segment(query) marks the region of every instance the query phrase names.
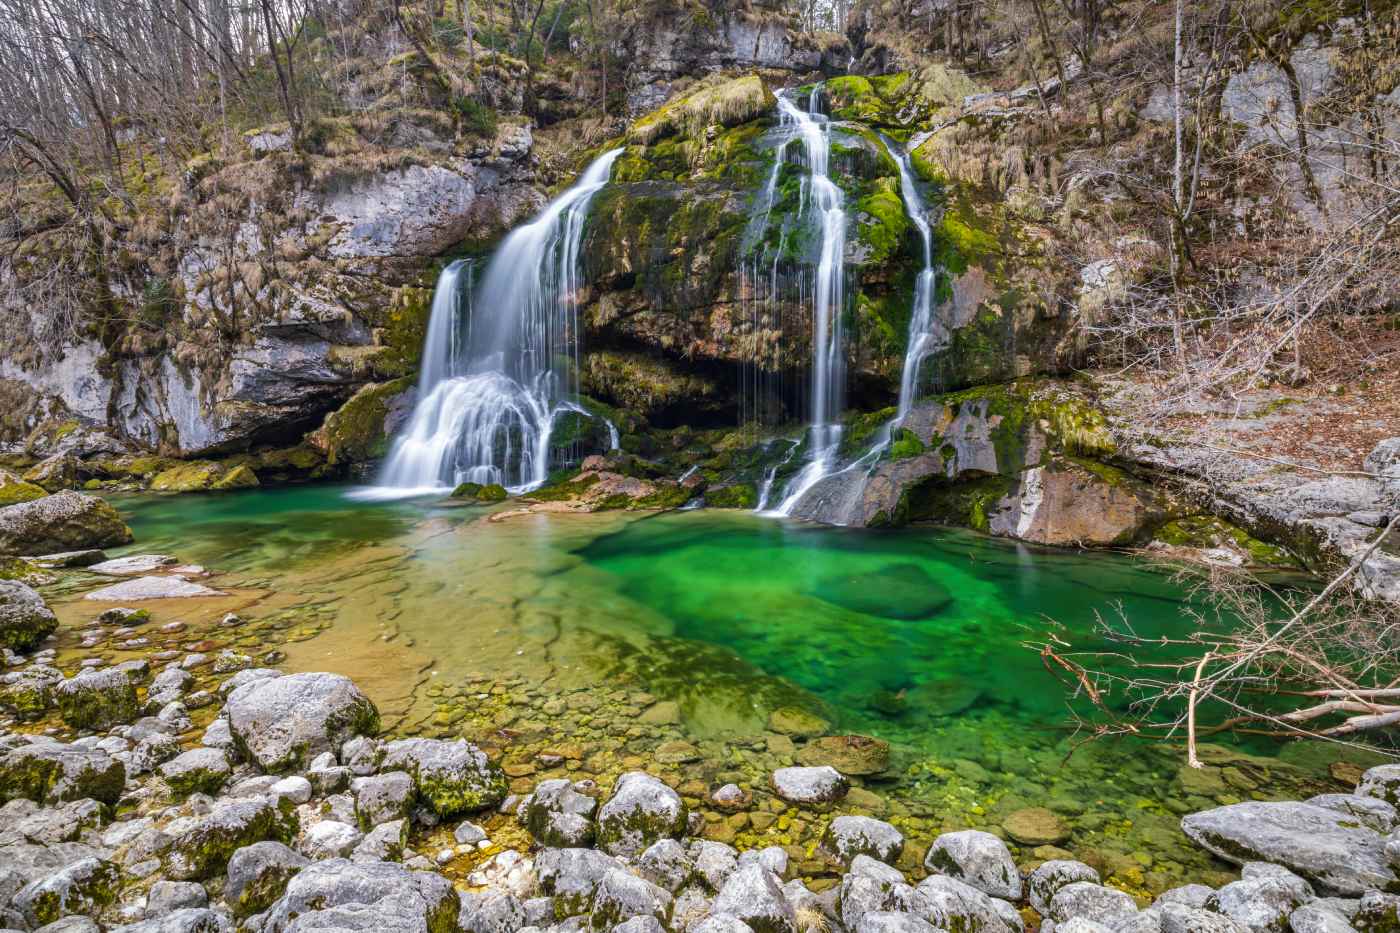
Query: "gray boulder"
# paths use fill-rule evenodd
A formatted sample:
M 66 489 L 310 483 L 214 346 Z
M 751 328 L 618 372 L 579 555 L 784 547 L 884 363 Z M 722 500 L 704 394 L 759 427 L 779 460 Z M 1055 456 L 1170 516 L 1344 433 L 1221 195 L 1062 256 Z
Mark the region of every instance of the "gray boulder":
M 1169 903 L 1153 909 L 1159 910 L 1159 920 L 1162 933 L 1248 933 L 1248 929 L 1229 917 L 1199 908 L 1194 908 L 1184 904 Z
M 172 838 L 167 863 L 167 875 L 176 880 L 203 880 L 225 872 L 230 858 L 238 850 L 255 843 L 270 840 L 288 844 L 297 836 L 298 818 L 289 804 L 276 805 L 264 799 L 237 799 L 216 804 L 206 815 L 179 819 L 166 826 L 164 832 Z
M 318 754 L 329 751 L 338 753 L 344 742 L 353 736 L 373 734 L 379 730 L 379 711 L 347 677 L 325 673 L 303 673 L 250 680 L 230 692 L 225 709 L 236 748 L 264 772 L 280 772 L 304 767 Z
M 508 794 L 508 783 L 504 772 L 479 749 L 465 740 L 449 741 L 420 738 L 413 738 L 389 742 L 383 745 L 380 767 L 386 770 L 401 770 L 413 776 L 420 798 L 439 817 L 446 819 L 497 806 Z
M 208 906 L 208 894 L 201 884 L 194 882 L 179 882 L 162 880 L 154 883 L 148 892 L 145 913 L 148 918 L 156 918 L 179 909 L 188 908 L 202 908 Z
M 1288 918 L 1289 928 L 1293 933 L 1357 933 L 1348 917 L 1324 901 L 1315 901 L 1297 908 Z
M 64 680 L 63 674 L 56 669 L 45 665 L 33 665 L 25 669 L 0 675 L 0 710 L 21 720 L 36 720 L 42 718 L 55 704 L 53 689 Z
M 1364 773 L 1355 793 L 1359 796 L 1375 798 L 1390 804 L 1394 807 L 1400 806 L 1400 764 L 1388 764 L 1370 768 Z
M 23 798 L 50 805 L 87 798 L 114 805 L 121 796 L 125 781 L 125 769 L 122 763 L 99 750 L 55 742 L 43 742 L 19 747 L 6 752 L 0 759 L 0 801 Z
M 0 646 L 18 652 L 29 652 L 57 629 L 57 619 L 38 592 L 23 583 L 11 580 L 0 580 Z
M 933 875 L 921 882 L 916 889 L 925 904 L 923 916 L 938 929 L 962 930 L 968 933 L 1021 933 L 1019 924 L 1010 923 L 1002 911 L 1001 901 L 957 879 L 942 875 Z
M 1214 889 L 1202 884 L 1187 884 L 1163 892 L 1154 902 L 1154 906 L 1159 906 L 1165 904 L 1179 904 L 1194 908 L 1203 908 L 1210 897 L 1214 893 Z M 1099 881 L 1095 876 L 1094 881 Z
M 1240 864 L 1250 861 L 1263 861 L 1282 865 L 1301 876 L 1337 893 L 1358 895 L 1370 890 L 1383 889 L 1397 882 L 1396 875 L 1385 857 L 1383 837 L 1347 814 L 1309 804 L 1292 802 L 1245 802 L 1188 815 L 1182 819 L 1182 828 L 1188 837 L 1221 858 Z
M 738 869 L 729 877 L 713 902 L 712 914 L 734 916 L 756 933 L 797 933 L 796 915 L 775 875 L 760 865 L 755 864 Z
M 132 539 L 131 532 L 114 508 L 101 498 L 69 491 L 62 491 L 39 499 L 0 508 L 0 554 L 34 555 L 115 546 L 129 543 Z
M 894 864 L 904 851 L 904 838 L 901 832 L 889 823 L 868 817 L 844 815 L 836 817 L 831 821 L 823 835 L 821 846 L 841 863 L 847 865 L 858 855 L 866 855 L 885 863 Z
M 612 929 L 633 918 L 650 918 L 659 922 L 668 921 L 672 907 L 672 897 L 666 890 L 620 867 L 615 867 L 605 873 L 596 888 L 592 904 L 592 921 L 595 928 Z
M 597 799 L 578 792 L 572 781 L 565 779 L 551 779 L 539 783 L 523 806 L 522 821 L 529 832 L 541 845 L 555 847 L 579 847 L 591 845 L 597 829 L 593 817 L 598 807 Z
M 646 849 L 638 859 L 637 866 L 642 877 L 672 893 L 679 891 L 691 878 L 694 871 L 694 866 L 685 846 L 675 839 L 667 838 L 658 841 Z
M 665 928 L 656 918 L 649 916 L 638 916 L 612 927 L 613 933 L 665 933 Z
M 43 926 L 72 914 L 96 915 L 101 909 L 115 902 L 120 880 L 120 869 L 113 863 L 97 857 L 82 858 L 47 876 L 29 883 L 15 895 L 11 903 L 14 909 L 22 913 L 31 926 Z
M 694 840 L 687 846 L 687 857 L 693 868 L 693 877 L 704 885 L 709 891 L 718 892 L 737 868 L 740 867 L 738 854 L 734 848 L 722 843 L 710 840 Z M 755 857 L 754 863 L 778 874 L 774 867 L 764 863 L 761 857 Z
M 827 766 L 813 767 L 791 767 L 776 769 L 771 778 L 771 784 L 776 794 L 783 799 L 794 803 L 818 806 L 833 803 L 845 797 L 849 789 L 849 781 L 832 767 Z
M 1083 863 L 1071 860 L 1050 860 L 1041 864 L 1029 875 L 1026 884 L 1028 900 L 1033 909 L 1043 916 L 1048 916 L 1051 901 L 1057 892 L 1070 883 L 1079 882 L 1100 883 L 1101 879 L 1097 871 Z M 1207 887 L 1206 894 L 1211 893 Z
M 299 844 L 300 851 L 309 858 L 317 860 L 350 856 L 364 835 L 352 825 L 334 820 L 322 820 L 306 830 Z
M 380 824 L 364 836 L 352 853 L 351 859 L 357 863 L 398 861 L 402 859 L 408 839 L 409 823 L 405 818 Z
M 859 856 L 856 863 L 863 860 L 868 864 L 863 867 L 855 866 L 842 880 L 838 890 L 837 900 L 841 923 L 849 930 L 858 929 L 867 914 L 887 912 L 912 913 L 927 918 L 929 903 L 915 888 L 908 884 L 898 871 L 866 856 Z
M 1138 912 L 1134 898 L 1124 892 L 1088 881 L 1071 882 L 1059 889 L 1051 899 L 1047 915 L 1057 923 L 1076 917 L 1080 917 L 1102 923 L 1109 923 L 1115 918 Z
M 266 913 L 261 933 L 290 933 L 296 931 L 356 930 L 377 933 L 442 933 L 456 927 L 461 902 L 449 880 L 431 872 L 416 872 L 392 863 L 355 863 L 340 858 L 310 864 L 289 881 L 285 892 Z
M 738 918 L 728 915 L 722 915 L 710 914 L 688 928 L 688 933 L 754 933 L 753 928 Z
M 1260 873 L 1223 886 L 1208 898 L 1205 905 L 1206 909 L 1229 917 L 1255 933 L 1286 933 L 1292 913 L 1299 907 L 1314 899 L 1314 893 L 1306 881 L 1285 870 L 1280 873 Z
M 226 757 L 222 751 L 214 748 L 200 747 L 182 753 L 159 766 L 159 773 L 174 792 L 184 795 L 194 793 L 217 794 L 231 774 L 231 768 Z
M 110 933 L 231 933 L 233 925 L 225 915 L 207 908 L 187 907 L 133 924 L 114 926 L 110 928 Z
M 1351 919 L 1352 923 L 1360 933 L 1392 933 L 1400 929 L 1400 896 L 1375 891 L 1363 895 L 1355 913 Z
M 924 867 L 929 871 L 955 878 L 991 896 L 1012 901 L 1020 900 L 1022 887 L 1020 875 L 1008 848 L 997 836 L 976 829 L 942 834 L 934 840 L 924 860 Z
M 351 786 L 355 801 L 356 814 L 359 827 L 366 832 L 381 824 L 406 818 L 410 813 L 414 795 L 414 781 L 406 772 L 392 771 L 387 773 L 354 779 Z
M 88 731 L 104 731 L 116 725 L 133 722 L 140 714 L 136 687 L 124 673 L 114 668 L 100 669 L 86 669 L 54 687 L 54 695 L 63 721 L 73 729 Z
M 517 898 L 505 892 L 486 891 L 482 892 L 459 892 L 459 906 L 458 927 L 464 933 L 516 933 L 528 925 L 524 904 Z
M 553 898 L 557 916 L 571 916 L 587 912 L 591 907 L 594 894 L 604 875 L 609 871 L 621 865 L 619 861 L 593 849 L 575 848 L 543 849 L 534 859 L 534 869 L 543 893 Z
M 937 929 L 916 914 L 896 911 L 871 911 L 862 915 L 860 922 L 854 929 L 854 933 L 937 933 Z
M 282 843 L 274 841 L 263 841 L 237 850 L 229 860 L 224 895 L 225 900 L 239 917 L 246 917 L 266 910 L 283 894 L 290 879 L 310 863 L 308 859 Z
M 644 772 L 627 772 L 618 778 L 610 798 L 599 810 L 597 837 L 599 846 L 611 854 L 635 858 L 658 839 L 680 836 L 687 826 L 688 811 L 679 795 L 660 780 Z
M 1385 834 L 1395 829 L 1400 822 L 1400 818 L 1394 805 L 1381 798 L 1356 794 L 1322 794 L 1308 799 L 1306 803 L 1348 814 L 1377 832 Z

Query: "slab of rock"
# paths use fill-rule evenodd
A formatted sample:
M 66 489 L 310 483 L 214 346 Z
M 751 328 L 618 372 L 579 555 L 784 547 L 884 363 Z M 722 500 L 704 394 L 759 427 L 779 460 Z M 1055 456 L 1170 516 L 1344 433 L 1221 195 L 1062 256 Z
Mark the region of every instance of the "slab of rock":
M 18 652 L 29 652 L 57 629 L 57 619 L 36 590 L 20 582 L 11 580 L 0 580 L 0 646 Z
M 831 727 L 826 720 L 812 713 L 797 707 L 782 707 L 771 711 L 768 721 L 768 728 L 772 731 L 795 738 L 807 738 L 824 734 Z
M 866 855 L 892 865 L 898 860 L 904 849 L 904 838 L 901 832 L 890 824 L 870 817 L 845 815 L 837 817 L 831 821 L 822 837 L 821 846 L 840 862 L 847 865 L 858 855 Z
M 1015 901 L 1020 899 L 1022 887 L 1020 875 L 1009 850 L 999 837 L 976 829 L 942 834 L 934 840 L 924 860 L 924 867 L 931 872 L 957 879 L 988 895 L 1006 900 Z
M 101 498 L 69 491 L 63 491 L 39 499 L 0 508 L 0 554 L 33 555 L 116 546 L 129 543 L 132 539 L 131 532 L 114 508 Z
M 889 767 L 889 744 L 883 740 L 863 735 L 824 736 L 809 742 L 797 753 L 798 764 L 811 767 L 831 766 L 843 774 L 860 776 L 880 774 Z
M 128 580 L 92 591 L 84 595 L 84 600 L 117 602 L 140 601 L 157 599 L 211 597 L 225 595 L 221 591 L 173 576 L 144 576 Z
M 123 672 L 112 667 L 104 670 L 87 669 L 55 686 L 54 695 L 63 721 L 74 729 L 90 731 L 103 731 L 115 725 L 132 722 L 138 717 L 140 710 L 135 686 Z
M 87 798 L 114 805 L 121 796 L 125 781 L 125 765 L 101 750 L 54 742 L 46 742 L 22 746 L 6 752 L 0 759 L 0 802 L 24 798 L 43 804 L 54 805 L 67 801 Z
M 771 783 L 776 794 L 783 799 L 799 804 L 822 805 L 833 803 L 843 798 L 849 790 L 849 781 L 835 769 L 829 766 L 815 767 L 792 767 L 776 769 L 771 778 Z
M 597 839 L 601 848 L 614 855 L 636 857 L 652 844 L 663 838 L 680 836 L 687 824 L 688 811 L 678 794 L 658 779 L 644 772 L 627 772 L 618 778 L 610 798 L 598 811 Z
M 1054 813 L 1045 807 L 1032 807 L 1014 811 L 1002 822 L 1002 827 L 1013 840 L 1022 845 L 1028 846 L 1057 845 L 1069 839 L 1071 832 L 1069 827 Z
M 114 576 L 143 576 L 178 564 L 178 559 L 172 556 L 159 554 L 143 554 L 120 557 L 87 566 L 91 572 Z
M 246 917 L 266 909 L 283 894 L 289 881 L 311 861 L 282 843 L 274 841 L 263 841 L 237 850 L 229 860 L 224 895 L 225 900 L 239 917 Z
M 1358 895 L 1370 890 L 1384 889 L 1397 883 L 1397 875 L 1384 854 L 1384 837 L 1347 814 L 1309 804 L 1293 802 L 1245 802 L 1188 815 L 1182 819 L 1182 829 L 1189 838 L 1221 858 L 1239 864 L 1257 860 L 1281 865 L 1328 890 L 1347 895 Z
M 593 817 L 598 807 L 597 799 L 578 792 L 572 781 L 565 779 L 551 779 L 539 783 L 522 807 L 522 821 L 529 832 L 542 845 L 552 847 L 582 847 L 590 845 L 595 837 L 596 827 Z
M 1355 794 L 1323 794 L 1307 799 L 1306 803 L 1349 814 L 1365 825 L 1383 834 L 1389 833 L 1400 825 L 1400 816 L 1393 805 L 1380 798 Z
M 379 730 L 379 714 L 373 703 L 346 677 L 327 673 L 302 673 L 251 680 L 231 692 L 224 708 L 236 746 L 259 768 L 270 773 L 303 768 L 317 755 L 327 751 L 337 753 L 346 740 L 358 735 L 371 735 Z
M 275 805 L 265 799 L 230 800 L 218 804 L 206 815 L 175 820 L 164 831 L 172 838 L 167 867 L 168 876 L 176 880 L 203 880 L 225 872 L 230 858 L 237 850 L 261 841 L 271 840 L 289 844 L 297 835 L 298 819 L 290 804 Z
M 84 549 L 80 550 L 60 552 L 42 555 L 33 558 L 34 562 L 46 568 L 83 568 L 107 560 L 107 554 L 100 549 Z
M 420 799 L 441 818 L 447 819 L 497 806 L 508 794 L 508 780 L 500 767 L 490 761 L 483 751 L 464 740 L 450 741 L 412 737 L 383 744 L 381 768 L 402 770 L 413 777 Z
M 263 933 L 297 933 L 313 931 L 352 930 L 397 933 L 415 930 L 442 933 L 456 928 L 460 904 L 451 882 L 436 873 L 412 871 L 393 863 L 355 863 L 342 859 L 333 859 L 308 865 L 291 879 L 284 894 L 266 911 Z

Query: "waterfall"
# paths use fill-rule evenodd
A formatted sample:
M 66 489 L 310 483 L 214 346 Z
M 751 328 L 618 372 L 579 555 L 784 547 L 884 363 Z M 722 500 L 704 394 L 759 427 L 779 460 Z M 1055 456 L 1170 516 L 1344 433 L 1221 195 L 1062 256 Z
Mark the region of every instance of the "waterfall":
M 907 214 L 918 230 L 921 238 L 923 265 L 915 284 L 906 353 L 903 363 L 895 423 L 899 422 L 908 414 L 915 398 L 919 370 L 922 363 L 933 350 L 935 320 L 933 310 L 936 275 L 934 265 L 931 228 L 928 221 L 927 210 L 914 181 L 909 151 L 896 149 L 888 139 L 883 139 L 886 147 L 898 165 L 900 176 L 900 190 Z
M 574 410 L 579 359 L 578 256 L 590 199 L 606 184 L 621 147 L 598 157 L 572 187 L 551 202 L 533 221 L 514 230 L 494 253 L 475 292 L 463 286 L 465 263 L 453 263 L 444 270 L 436 286 L 424 348 L 418 400 L 408 424 L 394 444 L 372 497 L 389 498 L 441 492 L 461 482 L 499 483 L 516 492 L 531 489 L 546 481 L 553 419 L 563 410 Z
M 844 388 L 844 339 L 841 317 L 844 304 L 844 261 L 846 220 L 843 191 L 830 179 L 830 121 L 819 112 L 821 84 L 811 91 L 807 112 L 800 109 L 784 94 L 778 94 L 779 119 L 795 128 L 806 149 L 808 175 L 803 190 L 801 215 L 811 212 L 821 234 L 813 293 L 813 342 L 811 378 L 808 461 L 792 481 L 788 493 L 775 512 L 787 516 L 802 496 L 832 470 L 840 440 L 839 416 Z

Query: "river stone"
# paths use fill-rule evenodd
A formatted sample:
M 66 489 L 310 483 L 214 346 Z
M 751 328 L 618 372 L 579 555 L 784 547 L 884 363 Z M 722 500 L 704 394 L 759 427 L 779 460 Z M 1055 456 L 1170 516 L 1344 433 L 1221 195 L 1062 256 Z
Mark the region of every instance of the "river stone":
M 0 759 L 0 802 L 23 798 L 42 804 L 53 805 L 68 801 L 89 798 L 114 806 L 122 793 L 126 777 L 124 765 L 101 750 L 54 742 L 43 742 L 19 747 L 6 752 Z
M 97 563 L 87 567 L 92 572 L 112 576 L 141 576 L 151 574 L 164 568 L 178 563 L 178 559 L 170 555 L 154 554 L 140 554 L 125 556 Z
M 1299 907 L 1288 918 L 1289 929 L 1294 933 L 1358 933 L 1349 918 L 1325 902 L 1320 900 Z
M 412 871 L 393 863 L 353 863 L 339 858 L 308 865 L 289 881 L 286 892 L 267 910 L 261 933 L 306 933 L 310 931 L 355 930 L 379 933 L 408 933 L 414 931 L 445 933 L 456 927 L 460 904 L 451 882 L 436 873 Z
M 1249 933 L 1248 929 L 1229 917 L 1203 909 L 1193 908 L 1183 904 L 1168 903 L 1158 908 L 1161 933 Z
M 871 911 L 863 914 L 853 933 L 938 933 L 937 929 L 916 914 L 896 911 Z
M 373 704 L 347 677 L 326 673 L 303 673 L 250 680 L 230 693 L 224 710 L 237 748 L 256 766 L 267 773 L 303 768 L 314 756 L 327 751 L 338 753 L 345 741 L 355 735 L 371 735 L 379 730 L 379 713 Z
M 711 914 L 690 927 L 687 933 L 753 933 L 753 929 L 743 921 L 736 917 L 728 915 L 719 915 Z
M 290 804 L 274 804 L 264 798 L 220 802 L 206 815 L 173 821 L 164 831 L 171 836 L 171 846 L 167 862 L 167 874 L 174 880 L 202 880 L 224 873 L 230 858 L 238 849 L 266 840 L 290 843 L 297 834 L 298 819 Z
M 774 732 L 796 738 L 807 738 L 824 734 L 829 729 L 829 723 L 824 719 L 801 708 L 788 706 L 775 709 L 769 715 L 768 728 Z
M 1097 871 L 1084 863 L 1071 860 L 1051 860 L 1043 863 L 1030 873 L 1026 883 L 1028 900 L 1033 909 L 1043 916 L 1048 916 L 1050 903 L 1056 893 L 1066 885 L 1076 882 L 1099 884 L 1101 880 Z M 1212 893 L 1206 887 L 1206 894 Z
M 508 794 L 508 783 L 504 772 L 487 758 L 484 752 L 464 740 L 450 741 L 420 738 L 411 738 L 383 744 L 380 766 L 387 770 L 403 770 L 414 778 L 419 797 L 440 817 L 446 819 L 496 806 Z
M 955 878 L 991 896 L 1012 901 L 1019 900 L 1021 895 L 1021 877 L 1010 852 L 1004 843 L 992 834 L 976 830 L 966 830 L 941 835 L 934 840 L 924 860 L 924 867 L 931 872 Z
M 861 614 L 899 620 L 930 619 L 944 612 L 953 602 L 951 594 L 943 584 L 923 567 L 915 563 L 889 564 L 874 571 L 824 577 L 810 590 L 810 594 L 821 600 Z
M 290 879 L 311 862 L 281 842 L 263 841 L 242 848 L 233 853 L 228 862 L 227 879 L 224 889 L 224 899 L 239 917 L 246 917 L 264 911 L 283 894 Z
M 705 885 L 709 890 L 717 893 L 733 873 L 739 866 L 738 852 L 731 846 L 713 840 L 693 840 L 687 848 L 688 858 L 693 867 L 695 877 Z M 756 864 L 763 864 L 760 859 L 755 859 Z M 762 865 L 769 870 L 774 870 L 768 865 Z
M 0 580 L 0 646 L 19 652 L 29 652 L 57 629 L 57 619 L 36 590 L 20 582 L 11 580 Z
M 350 857 L 357 863 L 398 861 L 402 859 L 409 835 L 409 822 L 405 818 L 380 824 L 366 834 L 356 846 Z
M 302 853 L 312 859 L 319 860 L 333 858 L 348 857 L 363 838 L 362 834 L 353 826 L 347 823 L 327 819 L 312 825 L 304 834 L 299 846 Z
M 1003 914 L 998 900 L 967 884 L 954 878 L 942 875 L 933 875 L 921 881 L 916 890 L 926 905 L 924 917 L 937 928 L 948 930 L 960 930 L 969 933 L 1020 933 L 1020 927 L 1009 922 Z
M 174 576 L 143 576 L 117 583 L 85 594 L 84 600 L 122 602 L 177 598 L 211 597 L 224 595 L 221 591 Z
M 1187 884 L 1163 892 L 1154 902 L 1154 906 L 1171 903 L 1180 904 L 1195 908 L 1203 908 L 1210 896 L 1214 893 L 1214 889 L 1202 884 Z M 1097 875 L 1093 880 L 1098 881 Z
M 55 668 L 36 664 L 25 669 L 0 675 L 0 709 L 19 719 L 32 721 L 42 718 L 54 704 L 54 688 L 65 679 L 63 674 Z
M 1057 845 L 1068 839 L 1071 834 L 1069 827 L 1053 812 L 1043 807 L 1032 807 L 1014 811 L 1002 822 L 1002 827 L 1013 840 L 1024 846 Z
M 1364 772 L 1355 792 L 1359 796 L 1370 797 L 1384 801 L 1394 806 L 1400 806 L 1400 764 L 1390 764 L 1373 767 Z
M 1061 923 L 1053 923 L 1053 933 L 1117 933 L 1117 929 L 1095 921 L 1080 917 L 1076 917 Z
M 1251 861 L 1264 861 L 1282 865 L 1303 877 L 1337 893 L 1356 895 L 1394 885 L 1398 878 L 1385 857 L 1383 836 L 1359 824 L 1353 816 L 1309 804 L 1293 802 L 1245 802 L 1188 815 L 1182 819 L 1182 829 L 1189 838 L 1223 859 L 1240 864 Z
M 889 767 L 889 744 L 882 740 L 864 735 L 842 735 L 817 738 L 800 749 L 796 757 L 799 764 L 810 767 L 830 766 L 843 774 L 860 776 L 880 774 Z
M 1400 896 L 1373 891 L 1363 895 L 1351 922 L 1360 933 L 1393 933 L 1400 930 Z
M 663 889 L 621 867 L 615 867 L 605 873 L 597 886 L 592 903 L 592 922 L 595 928 L 612 929 L 627 920 L 640 917 L 649 917 L 659 921 L 667 918 L 672 906 L 672 896 Z
M 675 839 L 667 838 L 658 841 L 646 849 L 637 861 L 637 868 L 642 877 L 674 894 L 682 888 L 691 877 L 694 867 L 685 846 Z
M 125 674 L 113 668 L 103 669 L 86 669 L 54 687 L 54 695 L 63 721 L 72 728 L 87 731 L 103 731 L 115 725 L 132 722 L 139 714 L 139 705 L 135 686 Z
M 594 849 L 576 848 L 546 848 L 535 857 L 534 868 L 543 892 L 554 898 L 556 914 L 559 918 L 588 912 L 595 892 L 605 873 L 622 864 L 615 859 Z
M 116 901 L 121 869 L 113 863 L 97 857 L 85 857 L 47 876 L 30 882 L 13 897 L 12 907 L 22 913 L 28 922 L 35 927 L 46 925 L 70 914 L 94 914 Z
M 775 875 L 760 865 L 755 864 L 736 870 L 727 880 L 713 903 L 712 913 L 733 916 L 744 922 L 756 933 L 796 933 L 797 926 L 795 913 Z
M 181 882 L 160 880 L 154 883 L 148 892 L 145 912 L 147 917 L 155 917 L 184 908 L 200 908 L 208 906 L 208 894 L 201 884 L 194 882 Z
M 612 794 L 599 810 L 597 836 L 600 847 L 614 855 L 636 857 L 660 838 L 680 836 L 686 828 L 688 812 L 679 795 L 658 779 L 644 772 L 635 771 L 622 774 L 615 783 Z
M 367 832 L 381 824 L 404 819 L 410 814 L 414 793 L 413 779 L 404 771 L 393 771 L 373 776 L 356 778 L 350 784 L 354 795 L 357 822 L 361 830 Z
M 869 866 L 877 867 L 879 871 L 861 870 L 856 866 L 841 880 L 837 894 L 841 922 L 847 930 L 857 929 L 866 914 L 886 911 L 913 912 L 922 916 L 928 912 L 928 902 L 910 885 L 897 870 L 867 857 L 861 856 Z
M 1088 881 L 1077 881 L 1063 886 L 1052 896 L 1047 915 L 1057 923 L 1077 916 L 1103 923 L 1110 923 L 1116 917 L 1137 912 L 1136 901 L 1127 893 Z
M 1304 802 L 1351 815 L 1363 824 L 1382 834 L 1391 833 L 1400 823 L 1400 816 L 1394 806 L 1386 801 L 1377 797 L 1348 794 L 1323 794 L 1310 798 Z
M 196 793 L 217 794 L 232 772 L 225 754 L 219 749 L 200 747 L 182 753 L 158 767 L 160 775 L 175 792 L 182 795 Z
M 233 926 L 225 915 L 214 910 L 203 908 L 188 907 L 132 924 L 111 926 L 108 933 L 231 933 Z
M 0 553 L 30 555 L 108 547 L 126 544 L 132 540 L 131 532 L 114 508 L 101 498 L 69 491 L 62 491 L 45 497 L 0 508 Z
M 1285 933 L 1288 929 L 1288 918 L 1296 909 L 1314 898 L 1313 891 L 1306 881 L 1285 871 L 1280 875 L 1269 875 L 1250 877 L 1223 886 L 1209 897 L 1205 905 L 1206 909 L 1227 916 L 1256 933 Z
M 457 928 L 465 933 L 515 933 L 528 925 L 524 906 L 520 900 L 509 893 L 493 891 L 480 892 L 459 892 L 459 912 Z
M 815 805 L 830 804 L 846 796 L 850 786 L 846 778 L 835 769 L 829 766 L 816 767 L 790 767 L 777 769 L 771 776 L 771 783 L 776 794 L 783 799 L 793 803 Z
M 827 827 L 821 842 L 823 848 L 843 864 L 848 864 L 858 855 L 864 854 L 892 865 L 898 860 L 904 849 L 904 838 L 898 829 L 888 823 L 868 817 L 847 815 L 834 818 Z

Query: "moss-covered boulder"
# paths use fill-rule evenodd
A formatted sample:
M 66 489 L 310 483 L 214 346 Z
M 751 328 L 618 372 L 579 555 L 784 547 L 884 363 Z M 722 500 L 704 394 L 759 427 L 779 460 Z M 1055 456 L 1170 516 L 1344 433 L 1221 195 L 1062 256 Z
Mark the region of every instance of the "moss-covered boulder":
M 231 767 L 223 751 L 217 748 L 208 747 L 191 749 L 160 765 L 159 774 L 176 794 L 184 796 L 194 793 L 217 794 L 231 774 Z
M 389 742 L 383 747 L 382 770 L 401 770 L 412 776 L 419 798 L 434 812 L 443 818 L 451 818 L 495 806 L 503 800 L 508 792 L 508 782 L 504 772 L 479 749 L 464 740 L 452 741 L 415 738 Z
M 100 497 L 69 491 L 64 491 L 38 499 L 0 508 L 0 554 L 33 555 L 116 546 L 132 542 L 131 531 L 113 507 Z
M 76 915 L 94 916 L 117 900 L 121 876 L 120 868 L 115 863 L 93 856 L 80 859 L 45 877 L 31 882 L 14 895 L 12 906 L 19 911 L 33 928 L 56 922 L 61 918 Z
M 100 669 L 86 669 L 54 687 L 54 694 L 63 722 L 74 729 L 92 732 L 102 731 L 117 725 L 134 721 L 141 711 L 135 686 L 125 672 L 114 668 Z
M 704 495 L 705 505 L 712 508 L 749 510 L 756 507 L 758 499 L 757 488 L 751 483 L 736 483 L 707 489 Z
M 122 794 L 125 780 L 125 769 L 122 763 L 100 750 L 69 744 L 45 742 L 22 746 L 0 755 L 0 802 L 22 798 L 49 805 L 88 798 L 114 805 Z
M 311 860 L 278 841 L 266 840 L 237 850 L 229 860 L 224 895 L 225 901 L 232 905 L 237 916 L 246 917 L 265 911 L 283 894 L 290 880 L 304 868 L 311 864 Z
M 404 377 L 386 382 L 369 384 L 361 388 L 336 411 L 327 416 L 321 427 L 306 438 L 310 444 L 325 455 L 327 465 L 334 467 L 380 459 L 388 453 L 394 428 L 411 409 L 415 386 L 411 378 Z
M 453 489 L 449 498 L 484 503 L 494 503 L 504 501 L 510 496 L 508 492 L 501 484 L 482 484 L 471 482 L 463 482 Z
M 246 846 L 267 840 L 289 844 L 295 839 L 298 829 L 298 819 L 292 803 L 284 798 L 275 803 L 266 798 L 224 801 L 206 815 L 178 820 L 166 827 L 165 832 L 173 838 L 167 858 L 167 874 L 175 880 L 204 880 L 224 873 L 233 854 Z
M 256 476 L 251 484 L 246 482 L 246 473 L 243 480 L 234 479 L 234 487 L 223 487 L 219 485 L 228 479 L 231 474 L 246 468 L 232 468 L 214 461 L 188 461 L 168 468 L 156 474 L 150 481 L 150 490 L 161 492 L 191 492 L 204 491 L 216 488 L 237 488 L 237 484 L 256 485 Z
M 239 464 L 229 469 L 208 487 L 212 490 L 230 490 L 254 488 L 260 485 L 259 478 L 253 469 L 246 464 Z
M 55 704 L 53 688 L 64 679 L 62 673 L 54 668 L 41 665 L 33 665 L 22 670 L 0 675 L 0 711 L 24 721 L 32 721 L 42 718 Z
M 39 485 L 23 480 L 19 475 L 7 470 L 0 470 L 0 507 L 42 498 L 50 493 Z
M 38 592 L 22 582 L 10 580 L 0 580 L 0 645 L 17 652 L 29 652 L 57 629 L 57 619 Z
M 250 761 L 264 772 L 279 772 L 307 767 L 312 758 L 326 751 L 338 753 L 342 744 L 353 736 L 372 735 L 381 727 L 377 708 L 349 679 L 336 674 L 307 672 L 255 680 L 234 689 L 226 702 L 225 711 L 236 748 Z
M 678 794 L 657 778 L 644 772 L 627 772 L 619 777 L 609 798 L 598 811 L 597 840 L 599 847 L 614 855 L 635 858 L 656 841 L 679 836 L 687 826 L 688 810 Z

